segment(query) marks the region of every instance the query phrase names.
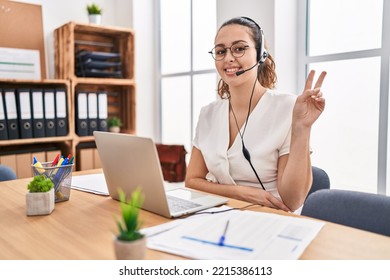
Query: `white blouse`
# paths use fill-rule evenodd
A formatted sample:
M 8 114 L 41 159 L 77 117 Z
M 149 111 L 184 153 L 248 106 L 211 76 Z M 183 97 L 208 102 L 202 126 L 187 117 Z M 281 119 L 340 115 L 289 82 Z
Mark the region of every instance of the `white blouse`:
M 249 116 L 247 127 L 243 137 L 245 145 L 251 156 L 251 161 L 265 188 L 276 197 L 280 197 L 277 188 L 277 165 L 279 157 L 289 153 L 291 134 L 292 112 L 296 99 L 295 95 L 278 93 L 273 91 L 267 90 Z M 209 172 L 206 177 L 207 180 L 222 184 L 254 186 L 262 188 L 248 162 L 243 155 L 241 139 L 239 133 L 229 149 L 229 101 L 225 99 L 219 99 L 202 108 L 196 129 L 193 145 L 201 151 Z M 240 132 L 243 133 L 244 124 Z

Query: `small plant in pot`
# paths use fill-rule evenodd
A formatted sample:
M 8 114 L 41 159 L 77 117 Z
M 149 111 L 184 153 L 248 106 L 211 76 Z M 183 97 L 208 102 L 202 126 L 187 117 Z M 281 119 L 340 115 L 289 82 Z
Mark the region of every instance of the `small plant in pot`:
M 26 195 L 26 213 L 28 216 L 37 215 L 46 215 L 51 213 L 54 209 L 55 204 L 54 187 L 54 183 L 50 179 L 43 175 L 39 175 L 32 178 L 34 179 L 26 186 L 29 191 Z
M 121 219 L 117 219 L 117 223 L 119 232 L 114 240 L 114 246 L 116 257 L 116 259 L 123 260 L 135 260 L 144 259 L 146 248 L 146 238 L 140 231 L 141 224 L 139 220 L 139 212 L 144 200 L 144 197 L 139 187 L 134 190 L 129 199 L 126 196 L 123 190 L 119 190 L 119 196 L 121 212 Z
M 99 24 L 101 23 L 102 11 L 101 6 L 100 8 L 97 4 L 93 3 L 94 4 L 87 5 L 87 9 L 89 20 L 90 23 Z
M 108 127 L 110 132 L 116 132 L 116 133 L 120 132 L 120 126 L 121 128 L 123 124 L 120 118 L 116 117 L 110 117 L 108 120 Z

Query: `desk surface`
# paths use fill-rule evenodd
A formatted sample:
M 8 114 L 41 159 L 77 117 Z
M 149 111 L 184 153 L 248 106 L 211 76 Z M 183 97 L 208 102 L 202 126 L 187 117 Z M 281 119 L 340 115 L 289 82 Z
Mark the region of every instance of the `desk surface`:
M 94 260 L 115 258 L 112 241 L 117 230 L 114 217 L 119 215 L 120 211 L 118 202 L 106 197 L 80 191 L 72 190 L 69 201 L 56 203 L 55 210 L 48 216 L 27 216 L 25 206 L 26 186 L 31 179 L 21 179 L 12 181 L 0 182 L 0 259 L 59 259 L 69 259 L 74 260 L 83 259 Z M 331 223 L 326 224 L 302 255 L 300 259 L 390 259 L 390 237 L 384 236 Z M 141 217 L 144 227 L 154 226 L 171 220 L 146 211 L 141 211 Z M 147 250 L 146 259 L 183 259 L 178 256 L 152 250 Z M 284 212 L 264 207 L 257 206 L 249 208 L 254 211 L 270 212 L 285 215 L 291 215 Z M 230 200 L 227 206 L 240 207 L 248 205 L 245 201 Z M 73 176 L 101 171 L 77 172 Z

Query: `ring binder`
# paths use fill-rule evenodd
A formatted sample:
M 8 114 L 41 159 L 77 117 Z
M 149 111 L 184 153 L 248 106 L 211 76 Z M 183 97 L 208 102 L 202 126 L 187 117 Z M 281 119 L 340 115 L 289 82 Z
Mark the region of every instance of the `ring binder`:
M 18 89 L 17 92 L 17 101 L 18 115 L 20 130 L 20 137 L 23 138 L 32 138 L 33 136 L 32 120 L 31 109 L 31 102 L 30 89 Z
M 15 91 L 14 89 L 5 89 L 4 92 L 6 116 L 8 128 L 8 138 L 11 139 L 19 139 L 19 130 L 18 119 L 16 102 Z
M 34 138 L 46 137 L 44 121 L 44 116 L 43 95 L 43 91 L 40 89 L 34 89 L 36 90 L 32 90 L 31 96 L 32 104 L 33 120 L 32 118 L 33 130 L 33 134 Z
M 3 98 L 3 93 L 1 89 L 0 90 L 0 140 L 6 140 L 8 139 L 7 124 L 6 120 L 4 103 Z
M 76 108 L 76 131 L 79 136 L 87 136 L 88 134 L 88 112 L 87 93 L 83 92 L 81 93 L 77 93 Z
M 57 136 L 66 136 L 68 133 L 68 122 L 67 109 L 66 90 L 64 89 L 56 89 L 55 96 L 55 103 L 56 111 L 55 109 L 56 124 L 56 128 Z
M 88 135 L 93 135 L 93 131 L 97 130 L 98 128 L 98 117 L 97 112 L 98 108 L 97 99 L 97 93 L 91 92 L 89 93 L 88 94 Z
M 108 108 L 107 93 L 105 92 L 99 92 L 98 95 L 98 130 L 101 131 L 107 131 L 108 129 L 107 119 L 108 117 Z
M 54 90 L 50 89 L 46 89 L 45 91 L 44 89 L 44 115 L 45 125 L 46 137 L 52 137 L 56 136 L 56 132 L 55 113 L 55 103 Z

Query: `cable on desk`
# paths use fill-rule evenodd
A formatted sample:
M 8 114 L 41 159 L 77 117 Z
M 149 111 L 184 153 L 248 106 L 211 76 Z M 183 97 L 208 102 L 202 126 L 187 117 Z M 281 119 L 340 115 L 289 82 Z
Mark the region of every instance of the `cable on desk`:
M 209 211 L 197 212 L 180 217 L 176 218 L 179 219 L 181 219 L 186 218 L 190 216 L 196 215 L 207 214 L 217 214 L 226 212 L 234 210 L 243 210 L 253 206 L 261 206 L 261 205 L 253 203 L 242 207 L 236 208 L 231 208 L 223 210 L 215 211 Z

